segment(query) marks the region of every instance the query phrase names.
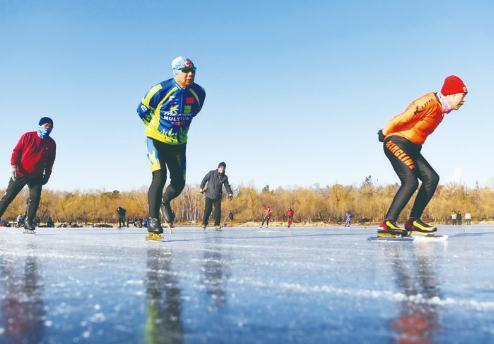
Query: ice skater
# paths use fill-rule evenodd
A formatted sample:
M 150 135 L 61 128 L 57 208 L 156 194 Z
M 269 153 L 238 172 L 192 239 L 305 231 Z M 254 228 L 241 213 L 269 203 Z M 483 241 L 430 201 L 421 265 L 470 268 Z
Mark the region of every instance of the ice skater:
M 47 184 L 50 178 L 56 155 L 56 143 L 50 136 L 53 129 L 53 119 L 46 117 L 42 117 L 39 122 L 37 130 L 28 132 L 22 135 L 14 149 L 11 156 L 11 168 L 12 174 L 6 191 L 0 202 L 0 218 L 2 217 L 10 204 L 25 186 L 27 185 L 29 189 L 29 197 L 27 203 L 27 211 L 23 223 L 26 233 L 34 233 L 35 229 L 35 220 L 41 197 L 42 187 Z
M 292 226 L 295 212 L 291 207 L 289 207 L 286 212 L 287 220 L 288 223 L 287 224 L 289 229 Z
M 351 221 L 353 217 L 353 213 L 350 211 L 348 211 L 345 215 L 345 227 L 350 227 L 351 225 Z
M 270 227 L 269 226 L 269 223 L 272 215 L 272 211 L 270 206 L 268 206 L 264 209 L 263 214 L 263 218 L 262 223 L 260 227 L 260 228 L 264 228 L 263 227 L 266 222 L 266 228 Z
M 401 186 L 395 196 L 378 232 L 378 236 L 405 236 L 411 233 L 418 233 L 429 234 L 438 230 L 435 226 L 424 223 L 421 219 L 424 210 L 433 196 L 439 181 L 439 176 L 421 154 L 421 149 L 427 138 L 439 125 L 447 114 L 453 110 L 458 110 L 464 103 L 467 92 L 467 88 L 464 83 L 459 77 L 453 75 L 446 78 L 440 92 L 431 92 L 412 102 L 405 111 L 392 119 L 385 128 L 378 132 L 379 141 L 383 143 L 384 153 L 390 161 L 401 182 Z M 400 214 L 419 186 L 419 178 L 422 183 L 417 195 L 408 220 L 403 228 L 395 224 Z
M 160 219 L 160 205 L 162 208 L 164 217 L 169 227 L 173 227 L 175 215 L 171 207 L 171 201 L 180 195 L 185 186 L 186 166 L 186 149 L 189 127 L 194 117 L 201 111 L 206 95 L 204 89 L 194 82 L 196 74 L 196 68 L 192 60 L 179 56 L 172 61 L 173 78 L 162 82 L 152 87 L 142 100 L 138 107 L 137 112 L 145 126 L 145 131 L 149 161 L 152 173 L 152 182 L 148 192 L 149 214 L 148 234 L 149 239 L 161 240 L 163 231 Z M 163 195 L 163 191 L 167 178 L 167 168 L 170 175 L 170 183 Z
M 221 205 L 223 193 L 223 185 L 228 193 L 228 197 L 231 201 L 233 198 L 233 193 L 229 183 L 227 175 L 225 174 L 226 166 L 226 162 L 219 162 L 217 169 L 208 172 L 203 179 L 200 185 L 200 191 L 205 194 L 205 206 L 202 227 L 205 230 L 209 222 L 209 218 L 214 208 L 213 217 L 214 215 L 214 225 L 217 230 L 221 229 Z

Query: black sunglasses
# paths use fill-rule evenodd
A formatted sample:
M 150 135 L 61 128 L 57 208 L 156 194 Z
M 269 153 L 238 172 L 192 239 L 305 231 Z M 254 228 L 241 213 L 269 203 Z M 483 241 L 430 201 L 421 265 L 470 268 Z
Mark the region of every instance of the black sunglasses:
M 196 69 L 197 68 L 191 67 L 193 68 L 182 68 L 181 71 L 185 73 L 189 73 L 190 72 L 195 73 Z

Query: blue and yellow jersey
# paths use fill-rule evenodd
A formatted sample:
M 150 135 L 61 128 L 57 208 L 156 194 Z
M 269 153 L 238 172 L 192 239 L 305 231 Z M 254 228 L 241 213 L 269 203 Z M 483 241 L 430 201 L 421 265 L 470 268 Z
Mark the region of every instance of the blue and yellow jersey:
M 183 89 L 173 78 L 152 87 L 142 100 L 138 107 L 137 112 L 140 117 L 146 126 L 145 135 L 150 138 L 169 144 L 176 145 L 187 143 L 188 131 L 192 120 L 200 111 L 203 105 L 205 98 L 205 92 L 203 88 L 195 83 Z

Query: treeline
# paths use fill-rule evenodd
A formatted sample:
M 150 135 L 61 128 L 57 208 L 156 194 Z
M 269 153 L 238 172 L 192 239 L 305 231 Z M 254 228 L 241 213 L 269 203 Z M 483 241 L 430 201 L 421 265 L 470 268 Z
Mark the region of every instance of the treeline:
M 273 211 L 273 221 L 284 221 L 286 208 L 291 207 L 295 210 L 295 222 L 315 222 L 336 223 L 342 221 L 347 211 L 352 211 L 356 222 L 365 223 L 376 223 L 381 221 L 399 185 L 373 185 L 371 176 L 360 185 L 351 186 L 338 184 L 325 187 L 302 187 L 291 189 L 279 188 L 272 190 L 267 186 L 260 190 L 250 186 L 235 187 L 235 197 L 233 201 L 224 200 L 223 205 L 223 218 L 232 212 L 236 223 L 243 223 L 261 220 L 264 207 L 270 205 Z M 46 221 L 47 217 L 51 216 L 55 222 L 92 223 L 113 223 L 117 221 L 116 207 L 120 206 L 126 209 L 128 218 L 144 218 L 147 214 L 147 190 L 124 192 L 115 191 L 111 192 L 100 191 L 86 192 L 82 191 L 66 192 L 56 192 L 48 190 L 44 190 L 38 215 L 42 221 Z M 452 211 L 469 212 L 475 221 L 489 220 L 494 217 L 494 191 L 489 188 L 470 188 L 456 184 L 448 184 L 439 187 L 433 200 L 424 214 L 424 219 L 447 223 Z M 174 201 L 173 206 L 176 212 L 178 222 L 187 223 L 197 223 L 201 221 L 204 204 L 203 196 L 197 186 L 187 186 L 181 196 Z M 25 212 L 27 193 L 26 189 L 23 194 L 15 200 L 4 216 L 3 220 L 12 220 Z M 412 201 L 402 215 L 408 215 Z

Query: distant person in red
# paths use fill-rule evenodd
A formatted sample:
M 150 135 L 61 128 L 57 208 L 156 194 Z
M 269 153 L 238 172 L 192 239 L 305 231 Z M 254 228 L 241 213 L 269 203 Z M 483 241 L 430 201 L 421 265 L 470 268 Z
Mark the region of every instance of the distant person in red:
M 263 220 L 261 225 L 260 228 L 262 228 L 266 222 L 266 229 L 269 225 L 269 222 L 271 218 L 272 214 L 272 211 L 270 206 L 269 206 L 265 208 L 263 214 Z
M 293 223 L 293 218 L 295 213 L 293 209 L 291 208 L 292 207 L 288 208 L 286 212 L 288 224 L 288 228 L 290 228 Z
M 27 206 L 27 216 L 24 222 L 24 227 L 27 231 L 34 232 L 35 228 L 34 222 L 41 197 L 42 186 L 48 183 L 52 170 L 56 154 L 56 143 L 50 136 L 53 126 L 53 120 L 47 117 L 40 118 L 38 130 L 23 134 L 14 149 L 11 158 L 11 164 L 12 174 L 6 191 L 0 202 L 0 219 L 8 207 L 23 188 L 27 185 L 29 188 L 29 198 Z

